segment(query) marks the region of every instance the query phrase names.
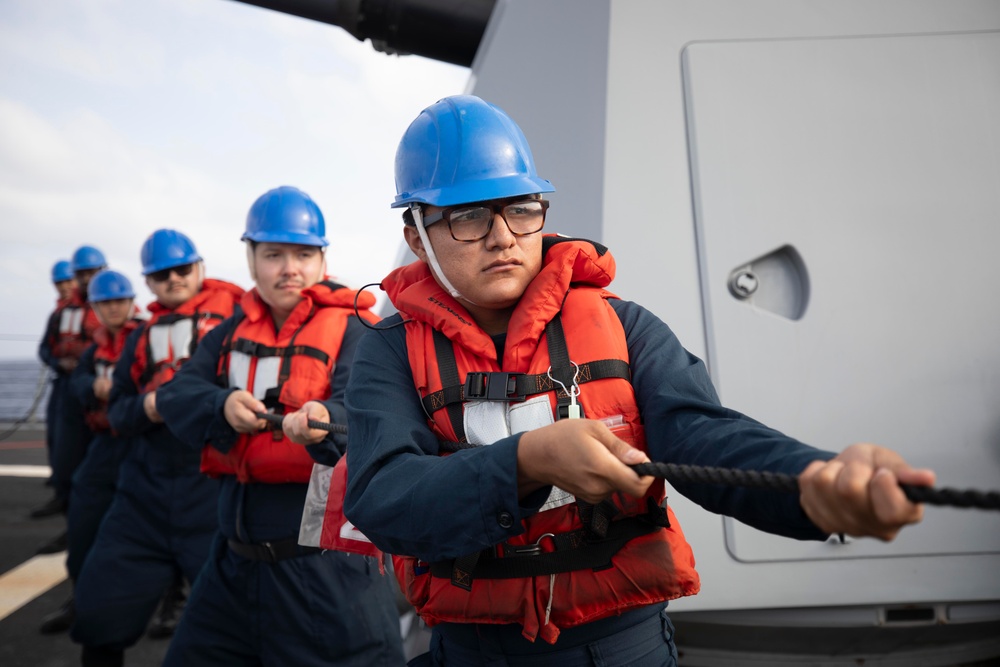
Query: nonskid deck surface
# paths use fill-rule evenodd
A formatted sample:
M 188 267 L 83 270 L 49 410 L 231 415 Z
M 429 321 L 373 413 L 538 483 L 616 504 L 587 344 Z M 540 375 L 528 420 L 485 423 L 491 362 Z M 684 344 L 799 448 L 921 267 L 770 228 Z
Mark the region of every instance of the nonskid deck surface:
M 38 547 L 57 536 L 66 527 L 62 515 L 41 519 L 30 519 L 29 512 L 50 499 L 53 492 L 44 484 L 47 461 L 44 431 L 34 426 L 27 429 L 22 428 L 0 443 L 0 663 L 6 667 L 62 667 L 79 664 L 80 647 L 72 642 L 66 633 L 46 636 L 38 632 L 43 618 L 61 605 L 70 594 L 70 586 L 65 577 L 65 553 L 39 557 L 35 553 Z M 168 645 L 166 640 L 152 640 L 144 638 L 127 654 L 127 664 L 137 667 L 153 667 L 161 664 Z M 0 432 L 7 431 L 7 423 L 2 423 Z

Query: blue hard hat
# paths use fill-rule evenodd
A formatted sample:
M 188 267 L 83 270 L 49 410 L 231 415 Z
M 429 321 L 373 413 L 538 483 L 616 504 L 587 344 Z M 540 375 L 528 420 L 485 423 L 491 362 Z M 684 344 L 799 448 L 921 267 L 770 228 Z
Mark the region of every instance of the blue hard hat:
M 92 278 L 88 286 L 88 299 L 91 303 L 119 299 L 130 299 L 136 297 L 133 288 L 127 277 L 117 271 L 109 270 L 103 270 Z
M 161 229 L 154 232 L 144 243 L 141 250 L 142 274 L 147 275 L 161 270 L 198 262 L 202 260 L 190 238 L 180 232 L 170 229 Z
M 475 96 L 460 95 L 445 98 L 423 110 L 407 129 L 398 147 L 395 160 L 395 178 L 397 194 L 391 207 L 399 208 L 414 202 L 440 206 L 444 206 L 555 191 L 551 183 L 538 177 L 529 146 L 520 128 L 503 110 Z
M 104 268 L 107 264 L 106 259 L 101 251 L 92 246 L 85 245 L 80 247 L 73 253 L 71 261 L 71 267 L 74 272 L 85 270 Z
M 74 277 L 72 266 L 68 260 L 59 260 L 53 265 L 51 273 L 53 283 L 64 282 L 62 281 L 72 280 Z
M 246 222 L 246 230 L 240 239 L 256 242 L 267 242 L 297 244 L 324 247 L 328 245 L 325 235 L 325 221 L 319 208 L 307 194 L 296 188 L 289 186 L 281 186 L 265 193 L 256 200 L 249 211 Z

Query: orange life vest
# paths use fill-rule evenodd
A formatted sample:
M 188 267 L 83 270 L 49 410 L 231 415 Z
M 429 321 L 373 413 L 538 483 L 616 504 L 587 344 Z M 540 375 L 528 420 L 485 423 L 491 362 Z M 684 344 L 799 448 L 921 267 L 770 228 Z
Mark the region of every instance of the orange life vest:
M 185 361 L 190 358 L 202 337 L 231 315 L 245 290 L 234 284 L 216 279 L 205 279 L 198 294 L 176 308 L 170 309 L 157 302 L 150 303 L 148 310 L 153 314 L 136 345 L 134 362 L 131 369 L 131 375 L 140 393 L 152 391 L 170 380 Z
M 277 333 L 269 307 L 262 301 L 256 288 L 245 294 L 241 304 L 243 315 L 224 343 L 218 369 L 219 383 L 224 386 L 238 387 L 250 392 L 276 414 L 286 414 L 296 411 L 309 400 L 323 401 L 331 395 L 330 379 L 337 361 L 349 316 L 355 315 L 355 297 L 359 315 L 369 321 L 378 321 L 368 310 L 375 302 L 374 296 L 366 292 L 358 292 L 329 281 L 324 281 L 302 291 L 303 298 Z M 285 483 L 308 483 L 314 462 L 303 446 L 293 443 L 278 429 L 250 434 L 242 434 L 230 450 L 224 453 L 208 444 L 203 448 L 201 471 L 211 476 L 236 475 L 240 482 Z
M 545 395 L 552 419 L 570 412 L 571 399 L 549 375 L 571 391 L 575 375 L 584 417 L 604 421 L 618 437 L 645 451 L 646 442 L 628 370 L 629 357 L 624 329 L 607 300 L 616 297 L 603 289 L 614 276 L 614 261 L 604 248 L 588 242 L 546 236 L 543 268 L 524 293 L 509 322 L 501 372 L 494 343 L 459 303 L 438 286 L 422 261 L 396 270 L 382 284 L 406 322 L 407 350 L 416 388 L 422 397 L 432 431 L 444 442 L 466 440 L 464 420 L 486 400 L 518 402 Z M 443 563 L 424 563 L 412 557 L 394 555 L 394 567 L 404 593 L 428 625 L 444 622 L 522 624 L 524 637 L 555 643 L 561 628 L 572 627 L 638 607 L 697 593 L 700 585 L 692 553 L 665 498 L 663 481 L 657 480 L 643 499 L 620 494 L 594 507 L 555 489 L 543 509 L 523 522 L 524 533 L 486 551 Z
M 55 339 L 51 344 L 52 353 L 55 358 L 61 358 L 70 357 L 78 360 L 93 341 L 94 332 L 102 325 L 88 302 L 77 294 L 63 302 L 56 312 L 57 328 L 55 332 Z
M 131 332 L 143 324 L 142 320 L 134 319 L 128 319 L 120 330 L 113 334 L 102 325 L 94 332 L 94 343 L 96 347 L 94 354 L 94 362 L 95 378 L 102 378 L 111 379 L 117 362 L 122 352 L 125 341 Z M 100 400 L 97 407 L 85 411 L 85 420 L 91 431 L 100 432 L 111 430 L 107 415 L 107 401 Z

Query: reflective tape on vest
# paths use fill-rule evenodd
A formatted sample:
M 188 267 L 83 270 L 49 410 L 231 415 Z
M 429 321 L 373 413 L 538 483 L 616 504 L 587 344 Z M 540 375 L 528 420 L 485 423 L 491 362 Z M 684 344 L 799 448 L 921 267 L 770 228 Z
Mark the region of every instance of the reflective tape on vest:
M 84 312 L 82 308 L 76 307 L 68 307 L 62 310 L 60 319 L 59 330 L 59 334 L 79 335 L 82 331 L 82 325 Z
M 152 357 L 152 363 L 156 364 L 169 360 L 175 363 L 181 362 L 189 358 L 193 335 L 193 318 L 184 318 L 168 324 L 154 324 L 149 328 L 148 335 L 149 345 Z
M 251 393 L 259 400 L 263 400 L 270 389 L 278 387 L 278 381 L 282 357 L 263 357 L 257 358 L 243 352 L 231 351 L 229 359 L 229 369 L 228 374 L 229 386 L 238 387 Z

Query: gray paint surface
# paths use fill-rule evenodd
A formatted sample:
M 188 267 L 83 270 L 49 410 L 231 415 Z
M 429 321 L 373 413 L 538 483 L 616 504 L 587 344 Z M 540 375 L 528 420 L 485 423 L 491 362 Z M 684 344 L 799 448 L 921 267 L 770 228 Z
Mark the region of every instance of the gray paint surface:
M 619 260 L 614 292 L 643 304 L 669 323 L 687 349 L 707 360 L 725 402 L 812 444 L 835 450 L 862 439 L 901 449 L 914 463 L 937 468 L 942 485 L 994 488 L 1000 478 L 997 335 L 999 310 L 988 268 L 999 246 L 997 188 L 1000 2 L 960 0 L 754 0 L 500 0 L 473 68 L 469 90 L 502 106 L 520 123 L 531 143 L 540 173 L 555 183 L 551 230 L 602 240 Z M 922 526 L 906 530 L 896 543 L 801 544 L 768 536 L 706 513 L 673 492 L 670 498 L 694 549 L 705 585 L 699 596 L 670 603 L 675 612 L 792 608 L 803 623 L 825 624 L 833 606 L 930 604 L 957 623 L 968 604 L 1000 602 L 997 516 L 931 507 Z M 809 287 L 804 296 L 737 301 L 727 289 L 731 270 L 762 258 L 798 256 Z M 774 312 L 786 298 L 805 298 L 797 318 Z M 766 267 L 784 282 L 775 289 L 795 292 L 782 262 Z

